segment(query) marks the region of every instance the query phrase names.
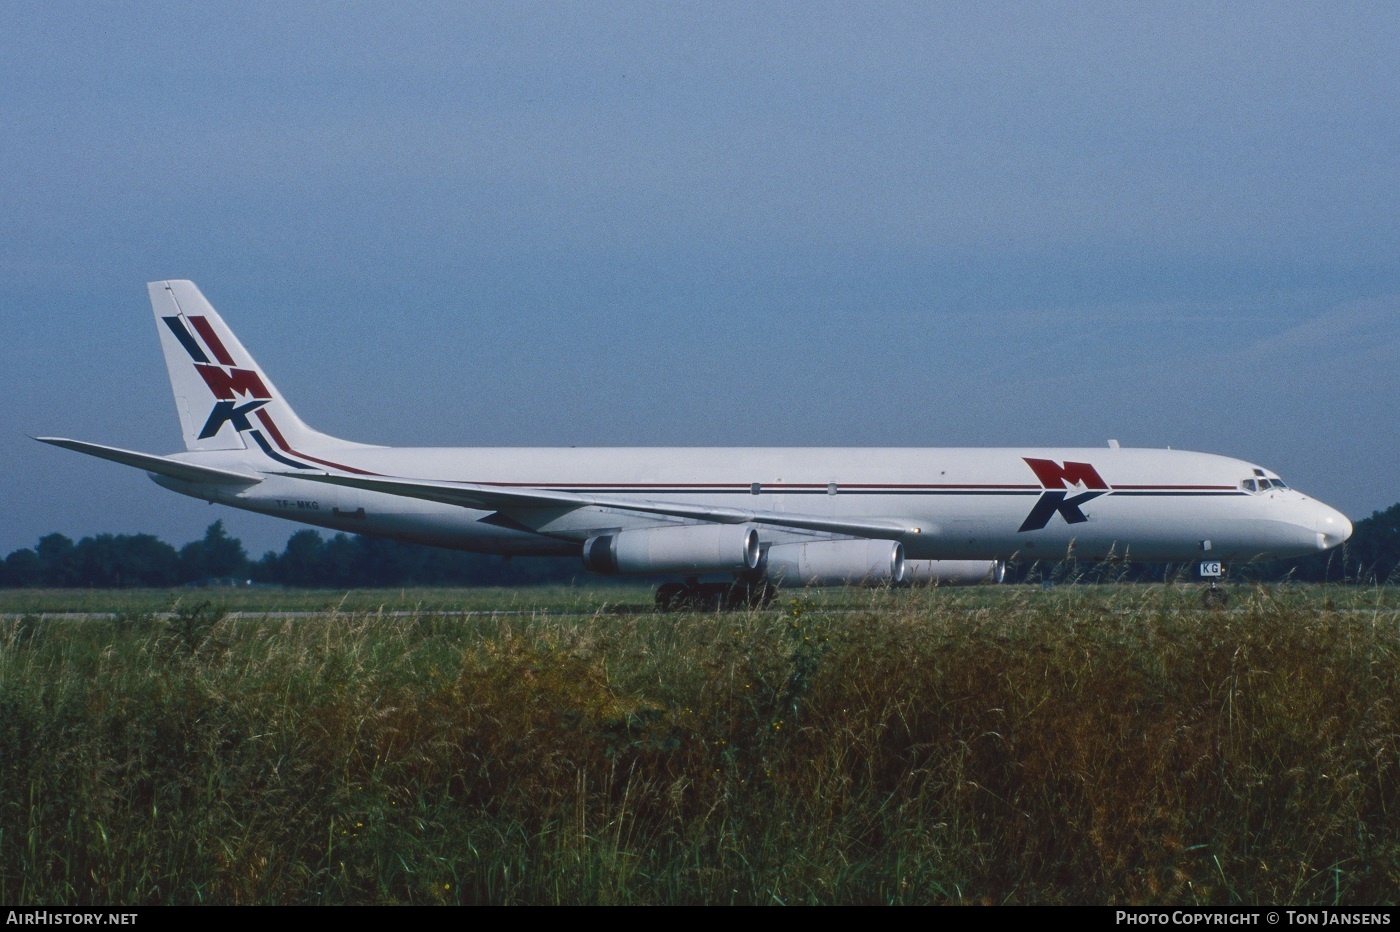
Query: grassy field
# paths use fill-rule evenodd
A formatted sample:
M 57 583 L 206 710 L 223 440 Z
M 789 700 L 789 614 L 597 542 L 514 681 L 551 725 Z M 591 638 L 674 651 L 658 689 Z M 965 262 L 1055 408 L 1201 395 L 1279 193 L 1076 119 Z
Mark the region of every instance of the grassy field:
M 627 606 L 629 610 L 652 610 L 654 586 L 620 585 L 572 588 L 561 586 L 508 588 L 439 589 L 427 588 L 344 590 L 284 589 L 279 587 L 143 589 L 107 590 L 59 589 L 0 590 L 0 615 L 60 613 L 151 614 L 188 612 L 197 609 L 221 615 L 244 615 L 277 612 L 333 612 L 342 614 L 403 613 L 444 614 L 481 611 L 593 613 L 603 607 Z
M 1393 904 L 1400 889 L 1400 672 L 1400 594 L 1393 588 L 1234 587 L 1228 611 L 1202 611 L 1199 586 L 1067 586 L 787 594 L 766 612 L 653 615 L 648 588 L 297 593 L 266 590 L 0 593 L 0 741 L 0 902 L 30 905 L 200 903 L 884 903 Z M 111 612 L 109 619 L 44 617 L 53 612 Z

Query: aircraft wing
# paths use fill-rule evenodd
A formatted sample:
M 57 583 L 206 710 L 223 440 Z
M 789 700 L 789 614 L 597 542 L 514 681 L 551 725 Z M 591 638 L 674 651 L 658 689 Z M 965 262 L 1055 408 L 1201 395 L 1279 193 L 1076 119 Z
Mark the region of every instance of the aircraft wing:
M 893 539 L 922 532 L 915 524 L 889 519 L 837 518 L 710 506 L 686 503 L 615 498 L 536 488 L 389 478 L 287 472 L 279 474 L 329 484 L 477 509 L 508 512 L 519 509 L 547 507 L 560 508 L 604 507 L 617 510 L 729 524 L 752 523 L 877 539 Z
M 47 437 L 35 437 L 39 441 L 184 481 L 202 483 L 253 485 L 262 481 L 258 475 L 193 464 L 169 458 L 92 443 L 63 438 Z

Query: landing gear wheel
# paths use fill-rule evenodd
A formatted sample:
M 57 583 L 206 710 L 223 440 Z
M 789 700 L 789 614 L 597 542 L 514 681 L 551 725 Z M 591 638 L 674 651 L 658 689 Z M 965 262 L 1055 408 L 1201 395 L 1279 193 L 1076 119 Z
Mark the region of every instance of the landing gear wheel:
M 767 581 L 755 582 L 737 582 L 731 588 L 726 603 L 727 608 L 766 608 L 775 600 L 777 593 L 777 588 Z
M 727 584 L 719 583 L 709 583 L 692 587 L 691 592 L 692 603 L 696 611 L 705 612 L 719 612 L 729 607 L 728 593 L 730 588 Z
M 1202 602 L 1204 607 L 1208 609 L 1223 609 L 1228 601 L 1228 594 L 1224 589 L 1213 586 L 1204 590 L 1202 594 Z
M 734 583 L 700 583 L 696 582 L 663 584 L 656 590 L 655 603 L 658 612 L 669 612 L 689 610 L 703 612 L 714 612 L 768 607 L 778 595 L 776 587 L 765 581 L 756 583 L 743 581 Z
M 657 610 L 664 613 L 681 610 L 690 604 L 690 596 L 689 587 L 682 583 L 668 583 L 660 586 L 657 590 L 655 596 L 655 603 Z

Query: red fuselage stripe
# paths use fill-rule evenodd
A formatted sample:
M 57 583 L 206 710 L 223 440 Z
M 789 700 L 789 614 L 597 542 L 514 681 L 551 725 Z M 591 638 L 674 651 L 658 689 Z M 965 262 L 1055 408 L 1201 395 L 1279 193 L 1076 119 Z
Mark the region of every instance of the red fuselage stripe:
M 289 454 L 313 462 L 355 474 L 375 476 L 380 474 L 324 460 L 304 454 L 291 448 L 265 409 L 259 409 L 256 415 L 280 449 Z
M 507 488 L 597 488 L 604 487 L 612 489 L 670 489 L 681 487 L 692 489 L 733 489 L 747 492 L 751 490 L 753 483 L 590 483 L 505 482 L 483 482 L 478 484 Z M 843 483 L 837 482 L 837 491 L 850 490 L 910 489 L 933 490 L 949 489 L 966 490 L 1040 490 L 1040 486 L 1035 485 L 957 484 L 889 484 Z M 827 491 L 829 483 L 759 483 L 762 492 L 779 492 L 787 490 L 812 490 Z
M 560 491 L 584 491 L 600 489 L 641 491 L 663 489 L 683 494 L 687 490 L 729 490 L 737 493 L 752 491 L 753 483 L 558 483 L 545 481 L 535 482 L 478 482 L 467 480 L 436 480 L 457 484 L 489 486 L 494 488 L 550 489 Z M 1042 486 L 1030 484 L 900 484 L 834 483 L 838 494 L 842 491 L 991 491 L 1022 492 L 1043 490 Z M 358 475 L 379 476 L 383 474 L 317 458 L 292 449 L 264 408 L 255 414 L 281 451 L 305 460 Z M 1233 485 L 1118 485 L 1108 491 L 1154 491 L 1158 492 L 1215 491 L 1236 491 Z M 801 490 L 828 490 L 831 484 L 815 483 L 787 484 L 759 483 L 761 493 L 769 494 Z
M 1233 485 L 1116 485 L 1111 488 L 1118 491 L 1136 490 L 1163 491 L 1234 491 L 1238 488 Z

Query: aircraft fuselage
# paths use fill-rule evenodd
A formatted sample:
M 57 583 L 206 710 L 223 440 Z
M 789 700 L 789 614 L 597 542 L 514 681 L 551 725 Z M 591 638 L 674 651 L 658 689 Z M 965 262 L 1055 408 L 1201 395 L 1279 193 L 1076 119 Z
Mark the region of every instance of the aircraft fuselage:
M 439 482 L 534 488 L 648 501 L 660 500 L 726 508 L 863 519 L 896 518 L 912 526 L 898 537 L 909 559 L 1060 559 L 1070 552 L 1084 560 L 1183 561 L 1208 558 L 1237 562 L 1305 555 L 1336 545 L 1350 533 L 1350 521 L 1333 509 L 1287 487 L 1246 492 L 1243 482 L 1278 478 L 1253 464 L 1217 455 L 1171 450 L 1095 448 L 1046 449 L 967 448 L 368 448 L 340 451 L 336 463 L 372 474 Z M 600 531 L 654 526 L 654 517 L 596 507 L 577 509 L 541 508 L 500 521 L 494 512 L 276 475 L 242 491 L 184 482 L 151 474 L 156 481 L 175 491 L 262 513 L 349 532 L 367 533 L 472 551 L 529 554 L 577 554 L 584 539 Z M 237 467 L 244 459 L 214 452 L 177 454 L 171 459 Z M 768 538 L 800 539 L 801 533 L 773 531 Z

